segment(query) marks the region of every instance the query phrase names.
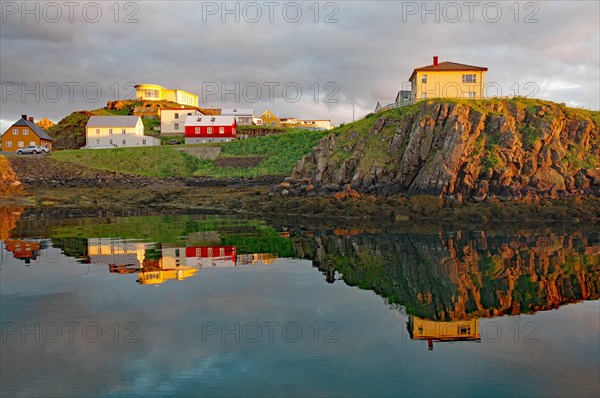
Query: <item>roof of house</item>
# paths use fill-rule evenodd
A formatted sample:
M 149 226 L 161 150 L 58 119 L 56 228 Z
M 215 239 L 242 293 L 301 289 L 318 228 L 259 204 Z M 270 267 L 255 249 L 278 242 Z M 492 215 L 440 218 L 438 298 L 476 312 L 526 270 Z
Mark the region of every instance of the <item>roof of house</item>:
M 463 64 L 452 62 L 440 62 L 436 68 L 434 65 L 429 65 L 417 68 L 415 68 L 409 79 L 410 82 L 414 77 L 418 71 L 434 71 L 432 72 L 441 71 L 487 71 L 488 68 L 470 65 Z
M 50 141 L 54 141 L 42 128 L 31 121 L 30 120 L 21 118 L 10 127 L 17 126 L 26 126 L 30 128 L 40 139 L 42 139 Z
M 135 127 L 138 122 L 141 118 L 138 116 L 91 116 L 86 126 L 87 127 Z
M 192 115 L 187 117 L 185 122 L 185 126 L 232 126 L 235 122 L 235 117 L 231 115 L 232 116 L 213 116 L 209 115 L 201 116 L 196 116 Z
M 234 115 L 237 116 L 254 116 L 254 110 L 250 108 L 223 108 L 221 111 L 221 115 L 226 116 Z

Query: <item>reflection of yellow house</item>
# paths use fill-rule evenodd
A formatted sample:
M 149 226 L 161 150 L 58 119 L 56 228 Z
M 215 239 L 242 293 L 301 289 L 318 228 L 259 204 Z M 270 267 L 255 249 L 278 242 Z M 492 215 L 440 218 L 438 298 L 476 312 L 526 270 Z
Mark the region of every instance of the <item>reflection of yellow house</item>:
M 410 315 L 408 325 L 408 330 L 411 338 L 417 340 L 427 340 L 430 351 L 433 349 L 433 341 L 439 341 L 443 342 L 450 341 L 480 341 L 479 326 L 479 319 L 464 320 L 444 322 L 428 320 L 423 319 Z
M 161 284 L 170 279 L 182 280 L 194 276 L 198 272 L 197 268 L 186 266 L 180 266 L 180 267 L 169 269 L 162 268 L 158 270 L 152 270 L 148 271 L 144 270 L 138 274 L 138 282 L 141 284 L 151 284 L 156 285 Z M 161 265 L 163 264 L 161 260 Z
M 449 62 L 438 62 L 438 58 L 436 55 L 433 59 L 433 64 L 414 69 L 413 73 L 409 79 L 411 83 L 411 100 L 418 100 L 445 97 L 455 97 L 476 99 L 484 97 L 484 78 L 488 68 Z
M 136 98 L 140 100 L 159 101 L 161 100 L 175 102 L 182 105 L 186 105 L 196 107 L 198 106 L 198 96 L 183 90 L 177 89 L 168 89 L 158 85 L 152 84 L 140 84 L 135 86 L 136 94 Z
M 281 126 L 281 122 L 277 116 L 273 114 L 270 110 L 267 109 L 261 116 L 264 125 L 269 126 L 279 127 Z

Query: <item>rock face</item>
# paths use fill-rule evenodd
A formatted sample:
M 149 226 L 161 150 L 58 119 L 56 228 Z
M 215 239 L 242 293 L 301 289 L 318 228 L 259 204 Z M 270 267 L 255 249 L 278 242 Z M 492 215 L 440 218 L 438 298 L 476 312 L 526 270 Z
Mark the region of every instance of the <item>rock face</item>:
M 396 193 L 436 195 L 456 199 L 469 198 L 480 201 L 493 196 L 514 199 L 532 196 L 556 196 L 569 193 L 585 193 L 598 194 L 600 190 L 600 143 L 597 112 L 568 108 L 551 102 L 517 98 L 510 100 L 469 101 L 430 101 L 376 115 L 345 127 L 323 139 L 313 153 L 305 156 L 296 165 L 290 180 L 292 187 L 313 185 L 343 191 L 349 187 L 363 193 L 386 194 Z

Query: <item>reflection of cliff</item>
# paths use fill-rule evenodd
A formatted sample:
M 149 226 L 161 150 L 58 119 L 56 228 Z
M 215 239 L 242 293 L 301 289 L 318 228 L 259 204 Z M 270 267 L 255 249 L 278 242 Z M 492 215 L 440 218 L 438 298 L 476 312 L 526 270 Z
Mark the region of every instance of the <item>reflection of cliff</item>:
M 339 272 L 346 283 L 365 289 L 371 289 L 391 302 L 404 305 L 409 313 L 429 320 L 456 320 L 499 315 L 524 313 L 554 308 L 566 303 L 584 299 L 598 299 L 600 295 L 600 239 L 597 233 L 580 234 L 574 233 L 507 234 L 457 233 L 441 235 L 388 234 L 343 236 L 329 235 L 316 236 L 311 239 L 296 239 L 295 246 L 297 256 L 313 259 L 315 265 L 332 281 L 335 272 Z

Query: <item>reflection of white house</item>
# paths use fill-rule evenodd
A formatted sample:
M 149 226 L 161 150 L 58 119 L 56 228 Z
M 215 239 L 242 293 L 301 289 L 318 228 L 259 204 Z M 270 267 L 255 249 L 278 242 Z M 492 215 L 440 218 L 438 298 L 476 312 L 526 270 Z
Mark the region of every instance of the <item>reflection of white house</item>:
M 86 148 L 107 147 L 125 147 L 148 146 L 156 146 L 160 145 L 160 140 L 156 138 L 144 135 L 144 127 L 140 116 L 91 116 L 86 126 Z
M 221 110 L 221 116 L 235 116 L 237 125 L 253 125 L 254 115 L 253 109 L 245 108 L 244 109 L 240 108 L 225 108 Z
M 160 119 L 161 123 L 161 135 L 181 135 L 185 134 L 185 121 L 188 116 L 193 116 L 202 115 L 202 113 L 195 108 L 183 108 L 179 108 L 161 109 Z
M 88 255 L 92 263 L 96 263 L 114 265 L 132 265 L 141 267 L 145 257 L 145 251 L 153 245 L 152 243 L 141 242 L 137 241 L 130 241 L 117 238 L 89 238 L 87 242 Z

